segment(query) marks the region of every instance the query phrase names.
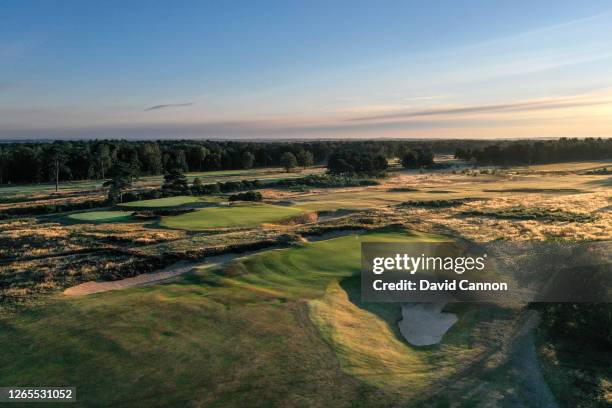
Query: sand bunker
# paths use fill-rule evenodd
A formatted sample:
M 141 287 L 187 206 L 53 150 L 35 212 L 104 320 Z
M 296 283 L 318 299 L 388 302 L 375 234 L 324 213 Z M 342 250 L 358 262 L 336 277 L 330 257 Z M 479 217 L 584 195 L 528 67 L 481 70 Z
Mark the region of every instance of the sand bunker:
M 407 304 L 402 306 L 402 319 L 398 323 L 399 328 L 402 335 L 410 344 L 417 346 L 423 346 L 436 344 L 440 342 L 444 334 L 459 320 L 455 314 L 441 312 L 446 303 L 416 303 L 414 304 Z

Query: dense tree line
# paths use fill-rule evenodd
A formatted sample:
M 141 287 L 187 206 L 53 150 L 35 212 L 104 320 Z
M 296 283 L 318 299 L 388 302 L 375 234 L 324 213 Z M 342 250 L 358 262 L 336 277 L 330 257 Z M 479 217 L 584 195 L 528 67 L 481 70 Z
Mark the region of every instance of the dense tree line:
M 404 151 L 425 142 L 401 141 L 328 141 L 276 142 L 208 141 L 176 140 L 145 141 L 104 140 L 70 141 L 10 143 L 0 144 L 0 184 L 46 182 L 92 179 L 108 179 L 127 171 L 134 177 L 146 175 L 160 175 L 175 169 L 185 172 L 238 169 L 275 166 L 284 167 L 289 171 L 294 168 L 326 164 L 330 155 L 337 151 L 349 151 L 379 155 L 387 158 L 400 157 Z M 455 147 L 447 142 L 436 142 L 437 151 L 449 151 Z
M 416 141 L 386 140 L 355 141 L 341 140 L 329 141 L 277 142 L 210 141 L 182 140 L 142 141 L 108 140 L 8 143 L 0 144 L 0 184 L 17 183 L 52 182 L 91 179 L 108 179 L 127 171 L 135 177 L 146 175 L 159 175 L 175 169 L 185 172 L 236 169 L 276 166 L 284 167 L 289 171 L 297 167 L 326 164 L 334 153 L 333 169 L 356 169 L 366 167 L 382 168 L 382 160 L 378 160 L 379 166 L 368 158 L 403 158 L 411 152 L 434 152 L 438 154 L 455 154 L 459 158 L 489 164 L 511 164 L 555 162 L 567 160 L 586 160 L 612 157 L 612 139 L 560 139 L 548 141 L 498 142 L 470 140 Z
M 388 165 L 386 157 L 382 153 L 365 152 L 361 152 L 346 150 L 338 150 L 330 155 L 328 162 L 328 169 L 331 174 L 377 174 L 383 172 L 387 169 Z
M 414 150 L 410 150 L 404 153 L 404 154 L 401 158 L 401 163 L 403 167 L 409 169 L 414 168 L 418 168 L 424 166 L 429 166 L 434 164 L 434 154 L 432 150 L 428 149 L 418 149 Z
M 459 147 L 455 153 L 455 157 L 464 160 L 471 160 L 481 164 L 509 165 L 520 164 L 532 164 L 601 159 L 612 159 L 612 139 L 592 138 L 583 139 L 571 138 L 562 138 L 557 140 L 537 141 L 523 141 L 490 143 L 476 147 Z

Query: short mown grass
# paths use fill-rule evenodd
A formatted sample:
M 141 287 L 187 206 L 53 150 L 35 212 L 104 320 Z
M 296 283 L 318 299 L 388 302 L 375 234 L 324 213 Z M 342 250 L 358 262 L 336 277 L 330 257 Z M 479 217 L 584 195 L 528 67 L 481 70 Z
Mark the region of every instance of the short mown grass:
M 173 196 L 175 197 L 170 197 L 130 202 L 118 205 L 121 207 L 133 208 L 161 208 L 174 207 L 181 206 L 187 204 L 198 203 L 206 201 L 199 197 L 191 196 Z
M 294 207 L 265 204 L 236 204 L 236 205 L 206 208 L 176 216 L 163 217 L 159 225 L 166 227 L 195 231 L 215 228 L 228 228 L 251 227 L 267 223 L 275 223 L 304 214 L 305 210 Z
M 132 213 L 128 211 L 91 211 L 87 212 L 83 212 L 70 214 L 65 217 L 68 221 L 72 222 L 91 223 L 117 223 L 135 221 L 131 215 Z

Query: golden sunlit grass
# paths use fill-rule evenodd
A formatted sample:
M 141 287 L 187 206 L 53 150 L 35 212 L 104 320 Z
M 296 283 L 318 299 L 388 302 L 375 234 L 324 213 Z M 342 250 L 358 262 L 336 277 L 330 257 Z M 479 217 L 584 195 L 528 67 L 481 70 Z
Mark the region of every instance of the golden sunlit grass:
M 359 242 L 366 236 L 380 240 L 422 239 L 424 234 L 377 233 L 306 243 L 294 235 L 327 226 L 361 228 L 398 224 L 423 232 L 440 232 L 477 241 L 566 239 L 573 240 L 612 239 L 611 195 L 608 176 L 578 174 L 604 164 L 595 162 L 502 169 L 470 169 L 464 173 L 400 171 L 376 186 L 334 189 L 313 189 L 303 192 L 267 188 L 263 195 L 274 205 L 262 204 L 271 218 L 262 219 L 250 205 L 229 207 L 224 221 L 215 215 L 202 217 L 211 230 L 197 231 L 190 217 L 165 217 L 165 226 L 177 220 L 185 230 L 163 229 L 147 222 L 63 225 L 48 218 L 13 220 L 0 223 L 3 255 L 19 259 L 0 266 L 0 278 L 9 283 L 1 294 L 9 299 L 23 300 L 38 293 L 53 293 L 69 285 L 102 278 L 116 278 L 147 272 L 149 265 L 138 262 L 164 258 L 198 259 L 211 250 L 225 251 L 235 245 L 273 243 L 283 233 L 296 246 L 253 256 L 215 270 L 201 269 L 172 283 L 70 300 L 59 299 L 35 312 L 18 315 L 4 330 L 4 379 L 28 366 L 26 379 L 33 383 L 52 378 L 78 385 L 92 402 L 111 404 L 133 395 L 133 388 L 123 384 L 139 384 L 138 399 L 165 403 L 170 391 L 203 405 L 234 405 L 272 401 L 279 404 L 321 406 L 332 401 L 349 405 L 377 395 L 381 406 L 400 405 L 405 397 L 417 402 L 443 390 L 448 403 L 468 404 L 483 394 L 513 387 L 503 368 L 508 358 L 506 347 L 520 311 L 452 304 L 448 309 L 460 318 L 437 346 L 416 349 L 403 341 L 396 328 L 401 309 L 395 304 L 376 305 L 359 302 L 359 282 L 352 277 L 359 271 Z M 467 215 L 471 211 L 498 213 L 512 209 L 534 209 L 592 216 L 592 219 L 500 219 L 493 216 Z M 342 212 L 323 220 L 300 219 L 298 224 L 266 225 L 292 213 L 359 208 L 355 213 Z M 457 206 L 442 208 L 400 206 L 405 201 L 465 200 Z M 19 345 L 26 342 L 46 345 L 24 360 Z M 228 224 L 249 227 L 239 232 L 218 228 Z M 245 173 L 227 172 L 220 180 L 249 176 Z M 609 377 L 601 380 L 604 398 L 610 393 Z M 142 360 L 155 361 L 148 372 L 142 373 Z M 97 359 L 97 372 L 87 365 L 92 356 Z M 466 369 L 475 369 L 478 375 L 462 377 Z M 258 176 L 273 178 L 281 174 L 256 172 Z M 384 394 L 368 393 L 366 389 L 384 390 Z M 191 389 L 206 390 L 194 397 Z
M 387 322 L 374 314 L 357 306 L 350 301 L 347 294 L 336 282 L 328 287 L 323 298 L 309 302 L 310 317 L 317 326 L 326 340 L 331 344 L 339 358 L 343 370 L 372 385 L 396 392 L 403 390 L 405 395 L 418 395 L 424 391 L 434 375 L 441 374 L 432 372 L 432 366 L 428 362 L 425 355 L 413 349 L 405 342 L 400 339 Z

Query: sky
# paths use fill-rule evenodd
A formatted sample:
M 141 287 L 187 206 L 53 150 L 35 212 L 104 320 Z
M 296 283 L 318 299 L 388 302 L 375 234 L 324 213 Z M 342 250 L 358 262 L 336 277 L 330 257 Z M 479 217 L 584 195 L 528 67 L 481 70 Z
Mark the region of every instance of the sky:
M 104 138 L 148 139 L 171 138 L 287 139 L 292 138 L 517 138 L 556 137 L 612 137 L 612 1 L 477 0 L 397 1 L 188 1 L 162 1 L 0 0 L 0 140 L 59 138 L 79 139 Z

